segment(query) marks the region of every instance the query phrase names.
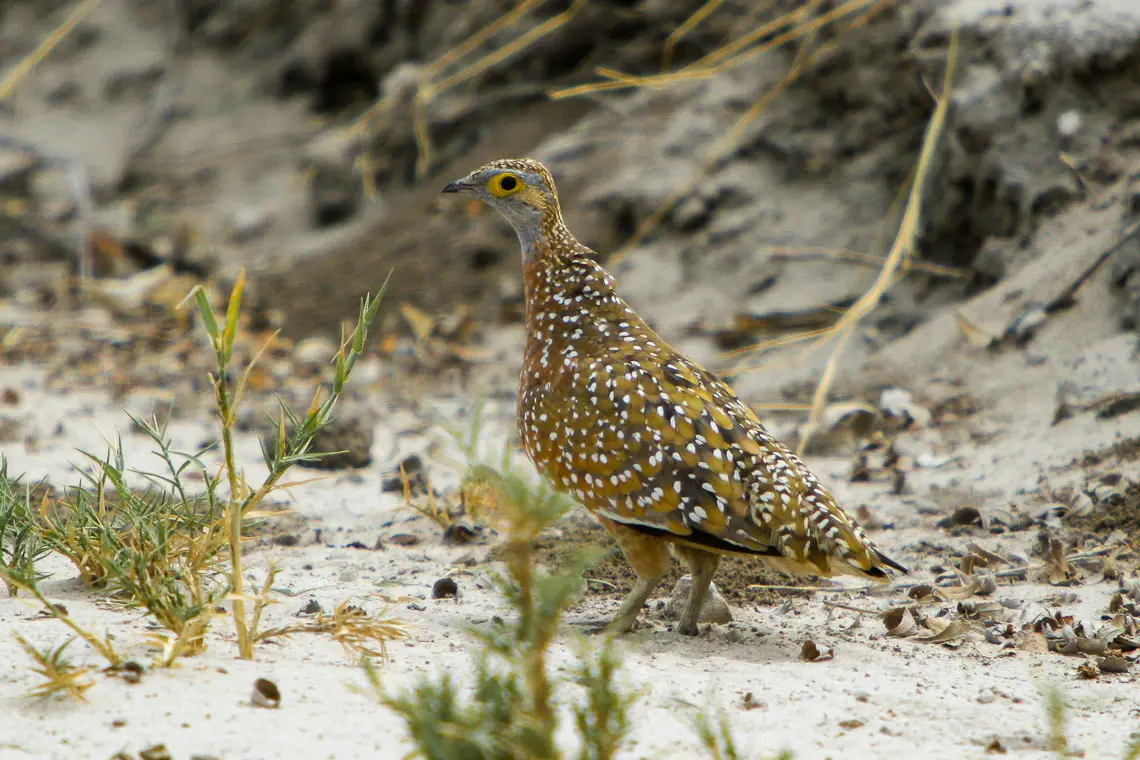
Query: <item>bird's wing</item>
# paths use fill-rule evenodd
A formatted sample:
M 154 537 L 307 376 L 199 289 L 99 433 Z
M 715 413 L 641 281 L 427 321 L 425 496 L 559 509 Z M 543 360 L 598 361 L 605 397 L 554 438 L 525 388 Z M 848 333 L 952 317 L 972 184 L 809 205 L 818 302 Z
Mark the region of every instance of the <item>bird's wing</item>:
M 874 571 L 885 559 L 798 458 L 773 438 L 730 388 L 704 369 L 659 344 L 660 355 L 648 362 L 645 350 L 614 353 L 589 366 L 578 383 L 563 387 L 556 405 L 570 412 L 551 441 L 559 447 L 543 468 L 555 483 L 579 498 L 584 505 L 617 522 L 665 533 L 715 550 L 780 556 L 799 564 L 809 563 L 821 574 L 849 571 Z

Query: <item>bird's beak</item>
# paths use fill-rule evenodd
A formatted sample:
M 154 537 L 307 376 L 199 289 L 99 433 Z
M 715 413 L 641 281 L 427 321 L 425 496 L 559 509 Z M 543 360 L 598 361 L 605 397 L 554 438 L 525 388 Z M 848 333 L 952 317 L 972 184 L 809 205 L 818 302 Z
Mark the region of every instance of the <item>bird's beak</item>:
M 445 187 L 442 192 L 445 193 L 455 193 L 464 192 L 470 190 L 472 186 L 471 182 L 465 178 L 460 180 L 452 182 Z

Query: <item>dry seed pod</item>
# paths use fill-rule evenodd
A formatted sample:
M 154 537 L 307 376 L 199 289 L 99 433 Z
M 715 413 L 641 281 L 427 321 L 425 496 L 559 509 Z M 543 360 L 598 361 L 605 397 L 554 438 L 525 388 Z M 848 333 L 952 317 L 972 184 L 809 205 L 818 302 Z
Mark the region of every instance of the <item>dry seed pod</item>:
M 167 748 L 164 744 L 158 744 L 139 751 L 140 760 L 172 760 L 172 756 Z
M 135 684 L 139 682 L 144 672 L 144 667 L 140 664 L 134 661 L 126 661 L 121 667 L 121 677 L 128 683 Z
M 1098 638 L 1079 638 L 1077 641 L 1077 647 L 1078 651 L 1085 654 L 1098 655 L 1103 655 L 1107 650 L 1108 646 L 1106 642 Z
M 1086 662 L 1078 666 L 1077 673 L 1080 678 L 1091 680 L 1096 678 L 1100 675 L 1100 671 L 1091 662 Z
M 904 637 L 912 635 L 917 632 L 918 627 L 909 608 L 905 607 L 899 607 L 887 611 L 883 617 L 883 621 L 889 635 L 893 637 Z
M 834 649 L 820 650 L 813 640 L 809 639 L 803 643 L 801 650 L 800 659 L 806 662 L 822 662 L 830 660 L 834 658 Z
M 1097 665 L 1101 672 L 1106 673 L 1125 673 L 1129 671 L 1131 664 L 1127 659 L 1119 656 L 1106 656 L 1097 658 Z
M 969 624 L 961 620 L 949 621 L 949 622 L 937 619 L 927 619 L 924 624 L 933 631 L 932 635 L 922 637 L 918 640 L 929 643 L 938 644 L 945 644 L 959 640 L 967 636 L 970 630 Z
M 264 678 L 260 678 L 255 681 L 251 701 L 254 706 L 268 708 L 279 708 L 281 701 L 281 695 L 277 686 L 274 682 Z
M 974 594 L 982 596 L 993 594 L 997 589 L 997 582 L 994 576 L 989 573 L 978 575 L 975 584 Z

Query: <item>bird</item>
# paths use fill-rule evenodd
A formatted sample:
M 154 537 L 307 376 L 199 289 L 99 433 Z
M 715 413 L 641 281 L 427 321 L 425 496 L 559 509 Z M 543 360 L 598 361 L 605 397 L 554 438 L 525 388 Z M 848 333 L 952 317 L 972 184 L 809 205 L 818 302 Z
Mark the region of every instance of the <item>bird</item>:
M 615 278 L 598 263 L 598 254 L 578 241 L 564 222 L 553 176 L 540 161 L 527 158 L 495 160 L 444 186 L 443 193 L 470 193 L 504 216 L 518 236 L 523 268 L 526 339 L 516 403 L 517 426 L 524 452 L 540 474 L 591 512 L 615 541 L 636 575 L 634 586 L 604 630 L 617 636 L 633 629 L 646 600 L 670 570 L 674 556 L 689 568 L 693 590 L 679 617 L 678 633 L 698 636 L 698 618 L 723 555 L 744 555 L 791 575 L 856 575 L 882 582 L 908 570 L 882 552 L 799 457 L 770 434 L 753 411 L 729 385 L 663 340 L 617 292 Z

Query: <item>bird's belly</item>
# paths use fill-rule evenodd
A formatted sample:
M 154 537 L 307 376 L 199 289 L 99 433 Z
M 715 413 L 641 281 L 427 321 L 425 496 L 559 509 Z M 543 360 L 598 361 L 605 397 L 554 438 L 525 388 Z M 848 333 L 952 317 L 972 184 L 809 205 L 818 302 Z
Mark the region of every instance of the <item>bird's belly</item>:
M 648 454 L 640 433 L 634 433 L 607 415 L 599 414 L 592 397 L 587 394 L 575 394 L 573 386 L 563 387 L 554 384 L 533 389 L 527 395 L 520 421 L 523 431 L 524 449 L 538 471 L 558 489 L 572 496 L 590 511 L 601 511 L 618 520 L 640 522 L 632 499 L 653 490 L 653 485 L 644 478 L 657 468 L 645 461 Z
M 541 474 L 551 480 L 557 488 L 562 486 L 558 465 L 565 427 L 566 409 L 558 402 L 565 394 L 557 390 L 549 383 L 521 387 L 517 415 L 520 435 L 525 453 Z

